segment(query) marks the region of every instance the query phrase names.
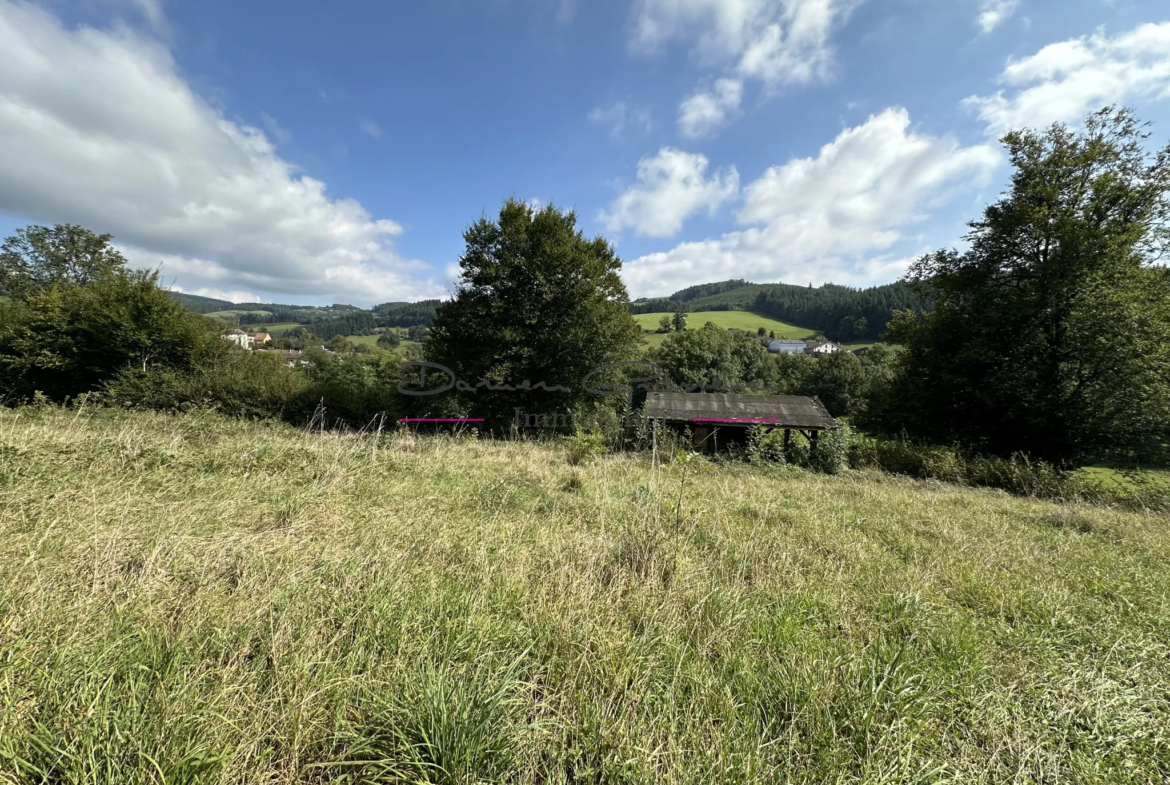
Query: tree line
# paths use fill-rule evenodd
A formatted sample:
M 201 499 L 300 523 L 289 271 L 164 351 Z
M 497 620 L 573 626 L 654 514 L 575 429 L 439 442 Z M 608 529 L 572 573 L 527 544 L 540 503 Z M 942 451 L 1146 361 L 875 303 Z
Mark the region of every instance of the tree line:
M 482 218 L 466 229 L 455 296 L 437 305 L 418 358 L 448 368 L 456 378 L 438 394 L 404 394 L 419 374 L 397 350 L 308 351 L 310 366 L 290 369 L 278 355 L 245 351 L 221 339 L 224 323 L 189 312 L 159 287 L 157 274 L 129 269 L 109 238 L 70 225 L 22 229 L 0 248 L 0 285 L 9 299 L 0 305 L 0 396 L 13 403 L 39 394 L 58 401 L 90 392 L 114 404 L 169 409 L 208 404 L 228 413 L 303 421 L 326 410 L 329 419 L 362 425 L 374 416 L 475 417 L 496 433 L 506 432 L 516 410 L 561 412 L 613 404 L 584 390 L 583 380 L 600 366 L 649 359 L 675 384 L 713 383 L 754 385 L 821 397 L 832 413 L 853 418 L 867 433 L 1001 456 L 1021 454 L 1068 466 L 1095 461 L 1165 463 L 1170 456 L 1170 274 L 1162 261 L 1170 239 L 1170 147 L 1150 153 L 1148 132 L 1128 110 L 1110 108 L 1093 115 L 1081 126 L 1016 131 L 1002 138 L 1014 168 L 1009 190 L 970 224 L 966 251 L 942 250 L 922 257 L 900 283 L 871 289 L 768 287 L 755 293 L 758 308 L 786 321 L 839 320 L 835 328 L 865 335 L 886 327 L 901 353 L 879 346 L 860 356 L 844 353 L 821 359 L 770 355 L 757 338 L 708 327 L 673 332 L 647 355 L 620 276 L 621 260 L 605 237 L 585 237 L 572 213 L 508 200 L 494 219 Z M 424 308 L 381 305 L 381 316 L 359 310 L 315 323 L 314 333 L 373 330 L 381 318 L 422 318 Z M 734 280 L 686 291 L 691 303 L 728 304 L 740 288 Z M 622 365 L 593 376 L 593 389 L 629 381 L 634 370 Z
M 377 305 L 372 309 L 378 318 L 378 327 L 410 327 L 418 325 L 429 327 L 433 324 L 434 316 L 441 301 L 436 299 L 413 302 L 394 302 Z
M 898 309 L 927 310 L 931 306 L 928 297 L 904 281 L 864 289 L 828 284 L 816 288 L 782 284 L 753 284 L 740 279 L 695 286 L 675 292 L 668 298 L 645 299 L 629 303 L 630 314 L 673 312 L 681 305 L 691 312 L 747 310 L 765 315 L 787 323 L 818 331 L 834 341 L 871 341 L 879 338 Z

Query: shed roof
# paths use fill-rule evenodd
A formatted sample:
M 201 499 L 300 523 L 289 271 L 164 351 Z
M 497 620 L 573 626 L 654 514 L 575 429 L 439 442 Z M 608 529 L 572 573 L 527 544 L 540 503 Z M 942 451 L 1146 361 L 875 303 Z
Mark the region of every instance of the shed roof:
M 706 393 L 651 392 L 647 396 L 645 411 L 647 417 L 673 422 L 697 423 L 706 420 L 711 426 L 749 426 L 757 423 L 766 426 L 818 430 L 835 428 L 838 424 L 816 397 Z

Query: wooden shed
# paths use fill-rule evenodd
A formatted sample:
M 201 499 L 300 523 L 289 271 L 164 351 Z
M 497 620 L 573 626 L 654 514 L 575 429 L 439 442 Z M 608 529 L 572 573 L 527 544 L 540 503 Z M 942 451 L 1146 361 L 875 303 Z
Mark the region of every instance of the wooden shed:
M 645 416 L 677 431 L 690 430 L 696 451 L 711 452 L 733 443 L 745 445 L 749 429 L 757 425 L 767 429 L 784 429 L 785 447 L 790 443 L 792 430 L 805 437 L 815 452 L 820 431 L 835 429 L 839 425 L 817 397 L 705 393 L 651 392 L 647 395 L 644 412 Z

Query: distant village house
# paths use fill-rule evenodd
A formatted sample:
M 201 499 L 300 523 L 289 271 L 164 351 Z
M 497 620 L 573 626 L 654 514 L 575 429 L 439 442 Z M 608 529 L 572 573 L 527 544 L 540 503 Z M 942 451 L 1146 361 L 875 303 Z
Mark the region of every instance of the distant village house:
M 253 339 L 251 335 L 236 328 L 223 336 L 223 338 L 235 343 L 243 348 L 248 349 L 252 348 L 253 344 Z

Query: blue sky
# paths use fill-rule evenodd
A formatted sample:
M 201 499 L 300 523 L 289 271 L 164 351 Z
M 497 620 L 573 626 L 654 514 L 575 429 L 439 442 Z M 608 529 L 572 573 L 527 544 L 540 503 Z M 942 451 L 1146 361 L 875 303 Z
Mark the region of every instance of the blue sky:
M 247 301 L 360 304 L 445 295 L 452 287 L 465 226 L 510 196 L 574 209 L 585 233 L 607 235 L 618 247 L 631 296 L 662 295 L 694 283 L 740 277 L 762 282 L 874 284 L 895 280 L 917 254 L 959 241 L 967 221 L 1001 190 L 1009 172 L 995 140 L 1005 128 L 1074 121 L 1111 100 L 1135 106 L 1163 144 L 1170 136 L 1170 17 L 1162 3 L 1094 0 L 634 0 L 440 0 L 424 3 L 337 1 L 326 3 L 207 0 L 62 0 L 34 3 L 0 0 L 0 122 L 0 231 L 34 223 L 73 222 L 113 234 L 134 265 L 161 267 L 166 282 L 186 291 Z

